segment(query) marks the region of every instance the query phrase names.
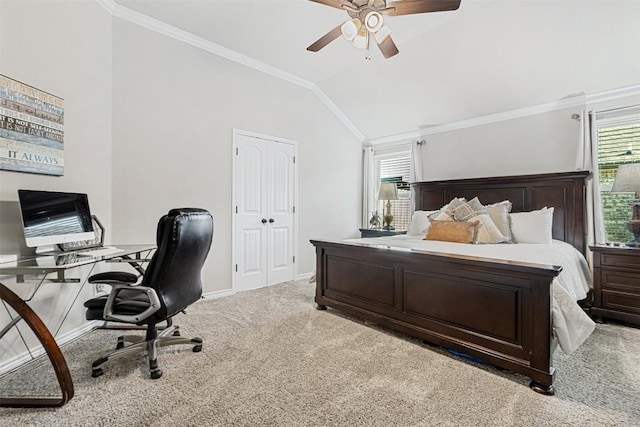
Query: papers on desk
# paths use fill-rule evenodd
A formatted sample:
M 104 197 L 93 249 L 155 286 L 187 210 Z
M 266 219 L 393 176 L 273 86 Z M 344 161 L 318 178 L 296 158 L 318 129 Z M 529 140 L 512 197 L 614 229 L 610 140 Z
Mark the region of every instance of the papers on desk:
M 66 267 L 70 266 L 86 264 L 92 261 L 92 258 L 80 256 L 73 253 L 67 254 L 60 254 L 48 256 L 40 256 L 36 258 L 36 262 L 39 267 L 51 268 L 56 267 Z

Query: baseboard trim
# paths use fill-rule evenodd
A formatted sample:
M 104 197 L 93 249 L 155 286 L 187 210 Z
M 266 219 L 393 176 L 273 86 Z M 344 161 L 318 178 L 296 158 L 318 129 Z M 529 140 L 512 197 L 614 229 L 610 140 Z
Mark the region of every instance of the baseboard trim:
M 214 299 L 234 295 L 235 293 L 232 289 L 228 289 L 226 290 L 210 292 L 203 294 L 202 297 L 204 299 Z
M 0 376 L 18 368 L 23 365 L 42 356 L 46 353 L 42 345 L 38 345 L 31 349 L 31 354 L 26 350 L 22 353 L 10 359 L 0 363 Z M 56 341 L 59 347 L 60 347 L 78 338 L 94 329 L 95 326 L 101 324 L 101 322 L 95 321 L 90 321 L 80 327 L 66 333 L 56 338 Z
M 314 274 L 314 272 L 308 272 L 310 273 L 299 274 L 297 275 L 296 280 L 307 280 L 313 276 Z
M 228 289 L 226 290 L 216 291 L 203 294 L 202 297 L 204 299 L 213 299 L 225 297 L 235 295 L 236 292 L 233 291 L 233 289 Z M 299 280 L 307 280 L 313 276 L 314 272 L 308 272 L 310 273 L 298 274 L 294 280 L 298 281 Z

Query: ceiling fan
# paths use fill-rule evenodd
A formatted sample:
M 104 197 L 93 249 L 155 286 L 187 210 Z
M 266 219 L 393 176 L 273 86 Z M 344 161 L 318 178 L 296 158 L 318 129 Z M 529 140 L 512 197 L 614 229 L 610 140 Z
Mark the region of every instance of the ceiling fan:
M 351 19 L 337 26 L 308 47 L 308 51 L 317 52 L 341 35 L 346 39 L 351 42 L 354 47 L 367 49 L 369 45 L 369 35 L 372 34 L 380 50 L 385 58 L 389 58 L 400 52 L 390 36 L 391 30 L 383 21 L 382 15 L 396 16 L 423 13 L 457 10 L 462 0 L 309 0 L 314 2 L 340 9 L 346 10 Z

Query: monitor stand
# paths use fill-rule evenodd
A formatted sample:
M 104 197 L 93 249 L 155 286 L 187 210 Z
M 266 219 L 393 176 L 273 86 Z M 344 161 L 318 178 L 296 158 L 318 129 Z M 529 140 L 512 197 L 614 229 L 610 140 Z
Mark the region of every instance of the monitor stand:
M 58 245 L 54 244 L 50 245 L 45 245 L 36 247 L 36 254 L 42 254 L 59 251 L 59 249 Z

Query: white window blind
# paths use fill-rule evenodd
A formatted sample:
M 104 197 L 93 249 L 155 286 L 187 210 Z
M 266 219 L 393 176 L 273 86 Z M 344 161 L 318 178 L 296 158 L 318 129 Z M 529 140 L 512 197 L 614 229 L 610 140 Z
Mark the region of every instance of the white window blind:
M 376 198 L 381 182 L 392 182 L 396 184 L 398 191 L 398 200 L 391 201 L 392 208 L 391 213 L 395 217 L 391 225 L 397 230 L 406 230 L 410 222 L 412 211 L 412 205 L 410 185 L 411 179 L 411 156 L 410 152 L 402 151 L 403 152 L 392 153 L 381 155 L 374 155 L 375 175 L 376 188 L 375 193 Z M 382 216 L 385 211 L 386 201 L 378 201 L 378 213 Z

